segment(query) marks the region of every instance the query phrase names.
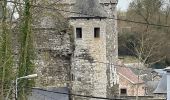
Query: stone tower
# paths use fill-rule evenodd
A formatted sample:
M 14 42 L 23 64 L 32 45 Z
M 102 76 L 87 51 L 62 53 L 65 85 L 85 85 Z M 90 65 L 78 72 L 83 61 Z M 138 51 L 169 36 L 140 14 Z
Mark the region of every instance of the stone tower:
M 117 59 L 118 54 L 117 50 L 117 41 L 116 20 L 114 19 L 116 15 L 116 6 L 117 2 L 114 0 L 74 0 L 76 1 L 71 8 L 76 13 L 72 14 L 69 16 L 70 20 L 70 24 L 72 25 L 74 29 L 75 43 L 75 49 L 72 58 L 72 67 L 71 71 L 72 75 L 72 92 L 77 94 L 107 97 L 109 97 L 111 93 L 111 87 L 112 87 L 114 83 L 114 78 L 113 80 L 115 70 L 114 65 Z M 75 97 L 75 100 L 83 100 L 83 98 L 81 97 Z M 86 98 L 84 98 L 88 100 L 90 99 Z M 112 19 L 109 18 L 114 18 Z
M 37 53 L 38 57 L 36 62 L 37 62 L 37 72 L 41 76 L 38 80 L 37 84 L 42 87 L 46 86 L 59 87 L 65 87 L 71 82 L 71 93 L 86 95 L 90 96 L 109 97 L 111 94 L 111 88 L 115 82 L 114 81 L 114 73 L 115 71 L 114 64 L 117 60 L 118 53 L 117 42 L 116 20 L 113 18 L 116 18 L 116 10 L 117 0 L 61 0 L 60 4 L 62 4 L 62 8 L 61 12 L 65 17 L 69 19 L 69 23 L 73 26 L 74 32 L 74 43 L 72 43 L 70 34 L 66 33 L 59 34 L 54 30 L 42 30 L 36 32 L 37 49 Z M 35 26 L 39 28 L 47 28 L 52 29 L 58 27 L 57 21 L 55 15 L 58 15 L 58 13 L 47 9 L 46 10 L 42 9 L 37 10 L 38 17 L 36 22 L 38 22 Z M 72 97 L 76 100 L 91 100 L 93 99 L 78 97 Z M 50 0 L 49 3 L 53 4 L 57 0 Z M 72 76 L 72 81 L 70 82 L 70 76 Z M 72 47 L 76 47 L 73 50 Z

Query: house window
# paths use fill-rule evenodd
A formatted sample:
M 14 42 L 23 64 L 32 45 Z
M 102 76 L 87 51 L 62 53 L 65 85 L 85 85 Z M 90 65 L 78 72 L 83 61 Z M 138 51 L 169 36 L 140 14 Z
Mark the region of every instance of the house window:
M 127 89 L 120 89 L 120 94 L 122 95 L 126 95 L 127 93 Z
M 95 38 L 99 38 L 100 36 L 100 28 L 94 28 L 94 36 Z
M 82 38 L 82 28 L 76 28 L 76 38 Z

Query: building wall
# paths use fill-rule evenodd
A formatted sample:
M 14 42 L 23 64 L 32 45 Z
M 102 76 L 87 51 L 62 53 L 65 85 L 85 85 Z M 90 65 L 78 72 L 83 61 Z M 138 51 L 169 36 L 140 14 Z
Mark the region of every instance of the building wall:
M 72 88 L 74 93 L 82 94 L 86 95 L 101 96 L 106 97 L 107 78 L 106 75 L 106 64 L 99 63 L 102 62 L 106 62 L 106 21 L 102 19 L 78 19 L 74 20 L 74 19 L 69 21 L 74 28 L 74 32 L 77 26 L 78 27 L 82 27 L 82 39 L 76 39 L 76 35 L 75 38 L 75 47 L 74 54 L 72 60 L 72 73 L 75 77 L 75 81 L 73 83 L 73 88 Z M 94 38 L 94 27 L 100 27 L 100 37 L 98 38 Z
M 102 6 L 103 6 L 105 11 L 107 11 L 109 17 L 114 19 L 104 19 L 106 20 L 100 19 L 102 20 L 96 19 L 88 19 L 90 20 L 85 19 L 81 19 L 71 20 L 71 25 L 73 25 L 75 31 L 75 27 L 82 27 L 83 31 L 83 36 L 82 40 L 77 39 L 76 41 L 75 39 L 75 49 L 73 59 L 75 59 L 71 62 L 75 63 L 72 65 L 73 69 L 73 73 L 79 72 L 78 73 L 77 75 L 80 75 L 85 78 L 83 79 L 86 80 L 90 80 L 90 83 L 86 82 L 88 81 L 74 83 L 73 90 L 73 91 L 78 93 L 78 94 L 82 93 L 83 94 L 97 96 L 109 97 L 112 95 L 111 92 L 111 87 L 112 87 L 114 83 L 114 79 L 116 72 L 114 65 L 116 62 L 118 58 L 118 52 L 117 29 L 116 31 L 117 25 L 117 21 L 113 18 L 116 18 L 116 2 L 112 3 L 108 2 L 103 2 L 102 0 L 101 5 Z M 93 32 L 93 28 L 95 27 L 102 27 L 101 29 L 102 37 L 98 39 L 94 39 Z M 94 63 L 89 62 L 86 58 L 80 57 L 78 56 L 84 53 L 89 53 L 87 55 L 95 61 L 99 61 L 97 62 L 92 62 Z M 89 73 L 83 73 L 86 69 Z M 80 86 L 84 86 L 79 91 Z M 83 92 L 84 88 L 87 92 Z M 89 84 L 87 85 L 83 85 L 84 83 Z M 82 67 L 87 67 L 88 65 L 88 68 L 84 68 Z M 92 75 L 89 78 L 88 75 Z M 103 62 L 104 63 L 97 63 L 99 62 Z M 85 49 L 86 52 L 85 51 L 81 49 Z M 81 70 L 83 74 L 81 75 Z M 108 63 L 110 64 L 105 64 Z
M 70 19 L 70 23 L 73 27 L 75 34 L 75 27 L 82 27 L 83 35 L 83 39 L 75 39 L 75 42 L 71 41 L 70 33 L 67 32 L 59 34 L 54 30 L 43 30 L 35 32 L 36 36 L 35 35 L 36 43 L 37 57 L 36 61 L 37 71 L 40 77 L 37 80 L 37 86 L 51 86 L 62 87 L 67 85 L 67 83 L 70 83 L 70 76 L 72 74 L 72 92 L 78 94 L 98 96 L 107 97 L 110 91 L 110 88 L 113 84 L 114 78 L 113 80 L 115 69 L 113 63 L 115 63 L 118 55 L 117 50 L 117 38 L 116 23 L 118 22 L 113 19 L 88 19 L 90 20 L 84 19 Z M 57 22 L 53 15 L 59 15 L 51 10 L 47 10 L 41 9 L 36 12 L 40 18 L 37 18 L 35 26 L 47 28 L 55 28 L 58 26 L 55 26 Z M 75 2 L 75 0 L 64 0 L 64 1 L 57 3 L 57 8 L 63 10 L 70 11 Z M 109 14 L 109 17 L 116 17 L 116 4 L 111 4 L 107 2 L 107 5 L 101 4 L 104 8 Z M 95 38 L 93 33 L 94 27 L 100 27 L 100 38 Z M 67 18 L 73 13 L 66 12 L 60 12 Z M 51 4 L 55 2 L 55 0 L 52 0 L 48 3 Z M 77 98 L 77 100 L 83 100 L 83 98 Z M 111 64 L 105 64 L 109 62 Z M 70 73 L 70 67 L 71 69 L 71 74 Z M 71 48 L 74 46 L 76 48 Z M 49 16 L 52 15 L 53 17 Z
M 71 37 L 72 31 L 70 31 L 70 30 L 68 21 L 61 15 L 57 12 L 56 11 L 54 12 L 50 10 L 41 8 L 35 8 L 33 14 L 34 12 L 33 21 L 34 29 L 33 31 L 34 35 L 33 37 L 35 42 L 34 43 L 35 50 L 36 54 L 35 58 L 36 68 L 36 72 L 39 76 L 36 81 L 36 86 L 41 87 L 53 86 L 60 87 L 66 87 L 69 82 L 70 78 L 71 58 L 71 56 L 73 52 L 73 48 L 72 35 Z M 60 22 L 60 23 L 57 22 L 61 21 Z
M 107 64 L 107 78 L 108 82 L 107 87 L 107 95 L 110 96 L 111 96 L 111 90 L 110 90 L 113 85 L 116 84 L 116 80 L 115 78 L 116 74 L 116 70 L 115 65 L 118 60 L 118 39 L 117 24 L 117 20 L 115 20 L 117 17 L 117 11 L 116 7 L 117 5 L 117 1 L 115 0 L 110 0 L 112 1 L 106 0 L 108 1 L 104 0 L 100 0 L 101 7 L 102 5 L 104 9 L 108 14 L 108 17 L 112 19 L 107 19 L 106 22 L 107 23 L 106 28 L 106 56 L 107 62 L 110 64 Z
M 136 96 L 137 94 L 137 85 L 139 87 L 138 90 L 138 96 L 144 96 L 145 95 L 145 91 L 143 87 L 144 87 L 144 84 L 137 84 L 139 85 L 135 84 L 134 84 L 128 80 L 123 76 L 119 74 L 119 95 L 122 95 L 120 93 L 120 89 L 127 89 L 127 96 Z

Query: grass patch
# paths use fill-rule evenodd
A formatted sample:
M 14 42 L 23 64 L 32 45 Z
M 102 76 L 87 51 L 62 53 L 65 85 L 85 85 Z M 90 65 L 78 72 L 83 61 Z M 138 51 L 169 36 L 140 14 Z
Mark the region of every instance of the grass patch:
M 137 63 L 138 61 L 139 60 L 135 57 L 133 56 L 119 56 L 119 59 L 123 61 L 125 63 Z

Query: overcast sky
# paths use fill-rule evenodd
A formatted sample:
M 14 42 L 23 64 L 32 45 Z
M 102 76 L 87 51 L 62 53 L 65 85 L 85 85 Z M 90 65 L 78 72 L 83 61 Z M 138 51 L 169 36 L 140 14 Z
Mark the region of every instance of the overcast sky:
M 127 9 L 129 5 L 130 1 L 133 1 L 131 0 L 118 0 L 118 9 L 123 10 L 127 10 Z

